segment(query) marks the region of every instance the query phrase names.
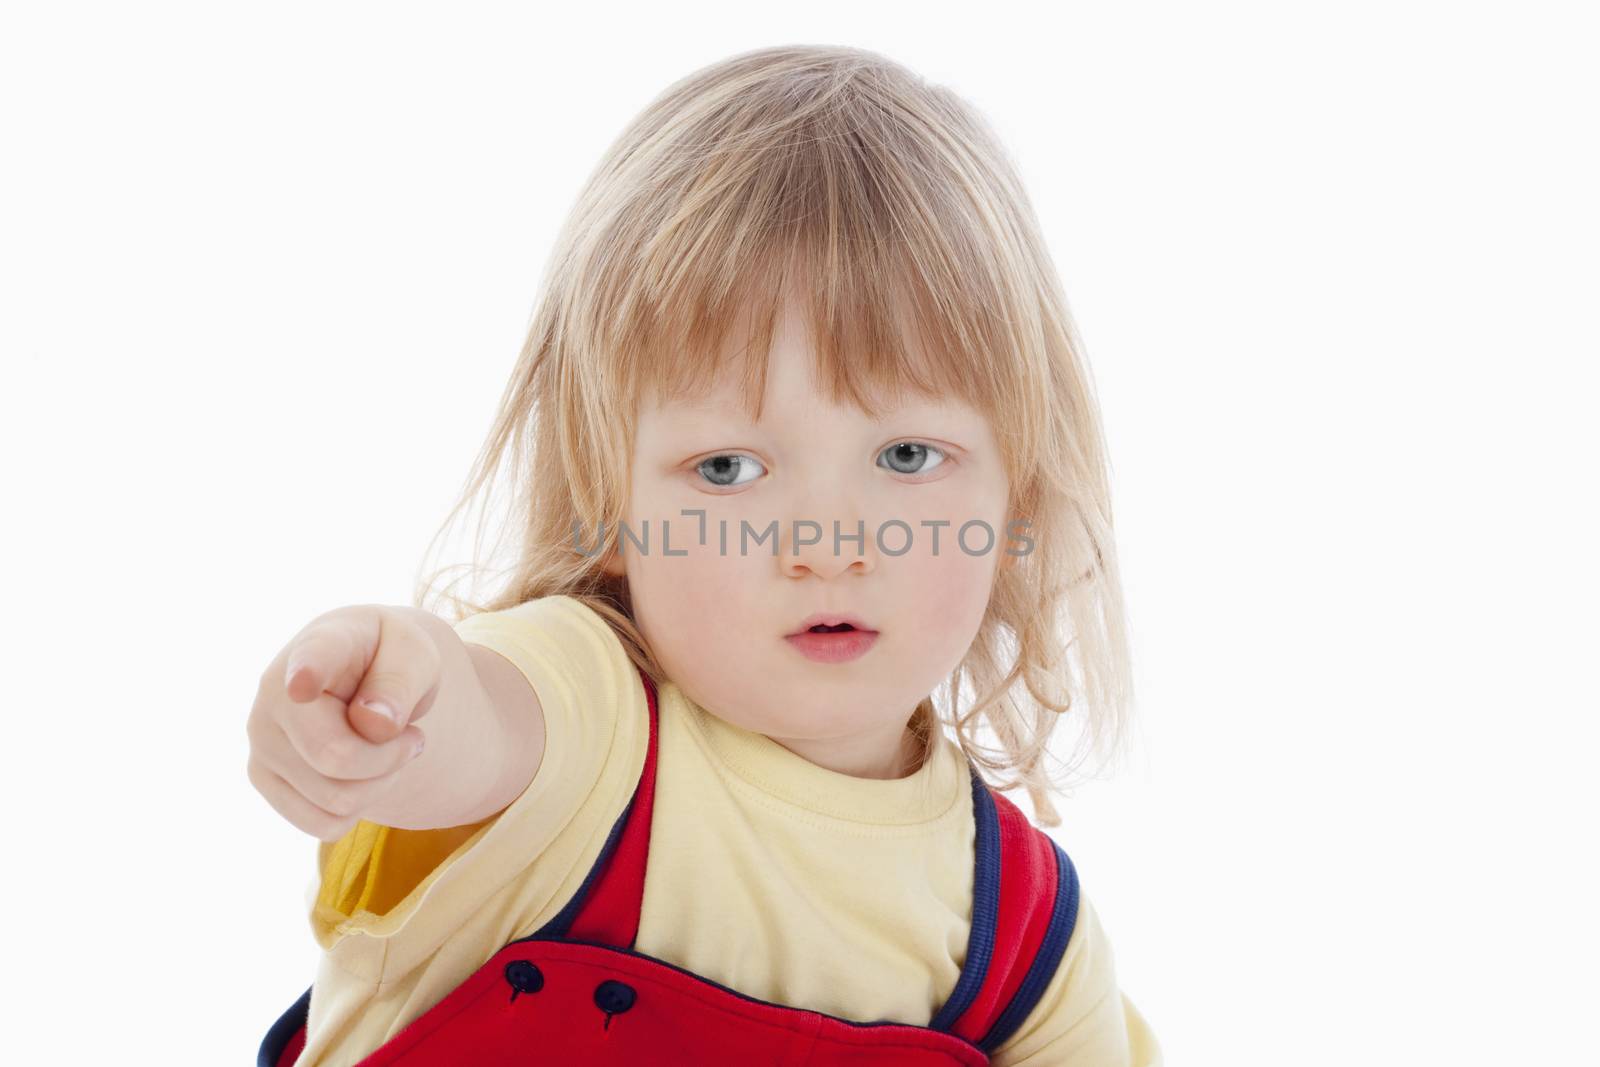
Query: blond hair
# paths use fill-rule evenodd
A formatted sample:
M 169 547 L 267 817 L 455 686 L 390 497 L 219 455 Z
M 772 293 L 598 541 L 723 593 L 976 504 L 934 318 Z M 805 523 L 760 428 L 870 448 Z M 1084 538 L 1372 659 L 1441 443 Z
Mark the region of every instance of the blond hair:
M 1040 824 L 1060 824 L 1047 792 L 1065 788 L 1046 770 L 1047 744 L 1062 715 L 1076 709 L 1080 735 L 1067 769 L 1116 749 L 1132 694 L 1100 416 L 1074 324 L 1028 199 L 1008 157 L 983 119 L 964 100 L 877 53 L 849 47 L 785 46 L 751 50 L 698 70 L 670 86 L 632 121 L 593 171 L 553 248 L 525 344 L 462 493 L 435 540 L 477 499 L 484 507 L 467 573 L 435 590 L 445 567 L 418 584 L 418 606 L 448 602 L 456 618 L 561 593 L 585 602 L 612 625 L 635 664 L 659 682 L 663 673 L 633 621 L 627 581 L 602 571 L 627 507 L 635 415 L 646 389 L 680 397 L 737 372 L 753 418 L 759 418 L 774 319 L 786 294 L 799 293 L 815 347 L 819 383 L 834 400 L 863 408 L 881 395 L 957 396 L 984 414 L 995 432 L 1012 485 L 1010 514 L 1027 519 L 1033 549 L 998 568 L 989 605 L 968 655 L 911 718 L 912 734 L 926 745 L 935 720 L 953 729 L 956 741 L 996 788 L 1026 787 Z M 494 553 L 514 536 L 509 565 L 496 571 L 483 561 L 483 518 L 506 517 Z M 575 530 L 607 530 L 604 551 L 585 555 L 575 545 Z M 493 576 L 492 595 L 457 594 L 460 580 Z M 723 351 L 748 323 L 752 328 L 738 358 Z M 500 473 L 507 474 L 511 498 L 491 505 Z M 980 742 L 982 724 L 998 739 L 998 750 Z M 976 695 L 962 711 L 963 686 Z

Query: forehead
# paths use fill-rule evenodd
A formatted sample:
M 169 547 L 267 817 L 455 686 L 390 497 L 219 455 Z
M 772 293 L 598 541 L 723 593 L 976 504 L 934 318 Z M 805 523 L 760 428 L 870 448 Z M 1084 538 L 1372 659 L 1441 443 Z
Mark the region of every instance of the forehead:
M 769 338 L 758 330 L 730 330 L 711 359 L 691 359 L 646 383 L 638 398 L 642 417 L 702 419 L 757 425 L 781 424 L 832 412 L 848 412 L 874 424 L 909 416 L 980 417 L 972 405 L 935 384 L 928 373 L 927 353 L 910 337 L 897 338 L 898 359 L 884 360 L 881 353 L 839 351 L 836 346 L 826 354 L 816 344 L 804 308 L 791 298 L 775 307 Z
M 708 393 L 664 400 L 651 396 L 642 401 L 641 411 L 649 420 L 665 422 L 710 422 L 756 426 L 775 426 L 787 423 L 804 423 L 824 409 L 855 416 L 868 423 L 885 424 L 909 418 L 936 418 L 944 420 L 982 421 L 983 416 L 964 401 L 954 398 L 933 398 L 911 397 L 901 401 L 886 401 L 863 409 L 849 402 L 839 404 L 820 394 L 802 398 L 792 395 L 774 396 L 771 389 L 759 413 L 744 406 L 741 390 L 734 386 L 724 386 Z
M 765 378 L 765 390 L 757 397 L 734 375 L 698 388 L 681 388 L 668 395 L 650 388 L 640 398 L 640 427 L 676 428 L 709 425 L 805 431 L 816 428 L 822 422 L 854 421 L 877 426 L 908 422 L 965 428 L 983 426 L 987 419 L 969 403 L 958 397 L 910 392 L 897 395 L 883 386 L 872 388 L 861 405 L 848 396 L 834 398 L 818 385 L 814 367 L 801 376 L 792 364 L 774 352 Z

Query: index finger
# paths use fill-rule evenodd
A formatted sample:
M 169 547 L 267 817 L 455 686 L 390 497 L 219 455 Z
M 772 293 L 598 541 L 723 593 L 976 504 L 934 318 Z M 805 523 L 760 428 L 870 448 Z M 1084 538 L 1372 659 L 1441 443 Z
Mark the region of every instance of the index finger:
M 311 702 L 326 691 L 346 702 L 353 695 L 375 653 L 379 635 L 379 622 L 376 610 L 358 609 L 341 609 L 320 617 L 307 625 L 285 648 L 285 688 L 290 700 L 299 703 Z

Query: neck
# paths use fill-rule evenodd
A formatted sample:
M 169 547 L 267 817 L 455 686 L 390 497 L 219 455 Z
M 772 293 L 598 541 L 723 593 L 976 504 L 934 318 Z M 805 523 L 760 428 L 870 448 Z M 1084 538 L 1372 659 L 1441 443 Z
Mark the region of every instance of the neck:
M 771 736 L 771 740 L 812 763 L 825 769 L 854 777 L 876 779 L 895 779 L 907 777 L 919 770 L 925 756 L 925 747 L 905 724 L 874 735 L 855 735 L 847 738 L 801 739 Z

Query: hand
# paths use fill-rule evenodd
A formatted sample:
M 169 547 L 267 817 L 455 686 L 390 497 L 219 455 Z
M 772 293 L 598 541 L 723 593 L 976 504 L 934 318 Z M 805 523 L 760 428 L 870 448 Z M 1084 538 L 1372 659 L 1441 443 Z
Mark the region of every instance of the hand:
M 247 773 L 253 786 L 293 825 L 327 843 L 339 840 L 395 785 L 401 771 L 422 752 L 423 733 L 413 724 L 427 713 L 438 691 L 442 659 L 432 636 L 415 620 L 418 609 L 361 605 L 335 609 L 312 620 L 277 655 L 263 673 L 246 726 L 251 748 Z

